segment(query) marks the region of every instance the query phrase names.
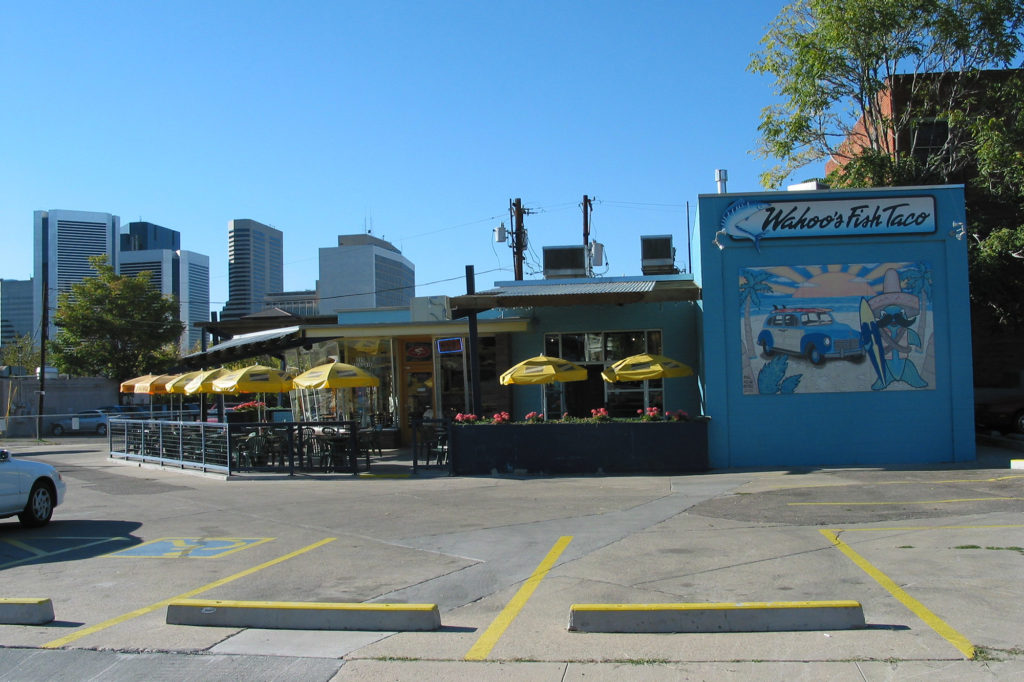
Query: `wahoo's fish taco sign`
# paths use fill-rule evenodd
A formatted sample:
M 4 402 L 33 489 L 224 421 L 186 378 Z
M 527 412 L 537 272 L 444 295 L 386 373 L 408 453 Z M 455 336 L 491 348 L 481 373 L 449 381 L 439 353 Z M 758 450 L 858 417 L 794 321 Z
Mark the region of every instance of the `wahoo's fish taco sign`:
M 777 238 L 839 236 L 915 233 L 927 233 L 936 231 L 935 203 L 933 196 L 917 197 L 896 197 L 843 200 L 771 201 L 741 200 L 730 205 L 722 217 L 722 230 L 732 238 L 752 240 L 759 251 L 762 238 Z

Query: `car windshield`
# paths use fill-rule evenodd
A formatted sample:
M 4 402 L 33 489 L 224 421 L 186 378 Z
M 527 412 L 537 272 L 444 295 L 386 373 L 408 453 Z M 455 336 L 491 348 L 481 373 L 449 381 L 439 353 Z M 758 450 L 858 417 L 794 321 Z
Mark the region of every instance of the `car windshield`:
M 829 312 L 805 312 L 803 315 L 803 324 L 806 326 L 811 326 L 833 324 L 833 319 Z

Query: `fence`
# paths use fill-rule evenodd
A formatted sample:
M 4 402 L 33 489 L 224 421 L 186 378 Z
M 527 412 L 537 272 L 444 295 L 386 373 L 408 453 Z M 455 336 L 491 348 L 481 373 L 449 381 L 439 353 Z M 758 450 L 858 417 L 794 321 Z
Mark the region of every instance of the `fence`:
M 109 422 L 108 435 L 109 448 L 111 457 L 214 472 L 231 473 L 231 435 L 228 423 L 178 422 L 162 420 L 118 418 L 110 418 Z
M 242 469 L 293 473 L 298 469 L 311 470 L 314 456 L 325 472 L 354 466 L 359 456 L 364 455 L 369 469 L 370 449 L 361 449 L 359 423 L 350 421 L 303 423 L 221 423 L 189 422 L 113 417 L 109 419 L 108 440 L 111 457 L 197 470 L 230 474 Z M 313 433 L 327 427 L 344 432 L 344 437 L 337 440 L 328 457 L 315 452 Z M 260 452 L 252 452 L 251 445 L 254 440 L 268 447 Z

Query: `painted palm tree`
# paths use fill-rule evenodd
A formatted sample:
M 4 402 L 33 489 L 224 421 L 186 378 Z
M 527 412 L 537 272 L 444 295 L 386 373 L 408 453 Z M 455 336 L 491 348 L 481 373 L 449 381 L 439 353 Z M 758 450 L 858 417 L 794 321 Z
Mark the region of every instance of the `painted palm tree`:
M 901 286 L 917 297 L 919 302 L 919 329 L 922 335 L 927 332 L 927 316 L 928 302 L 933 290 L 933 284 L 932 271 L 926 263 L 916 261 L 905 270 L 901 272 Z M 922 352 L 927 346 L 927 338 L 922 345 Z
M 764 270 L 741 269 L 740 274 L 741 279 L 739 287 L 740 298 L 739 303 L 743 309 L 745 333 L 743 355 L 743 372 L 745 393 L 749 384 L 750 392 L 754 390 L 755 380 L 750 360 L 756 354 L 752 328 L 751 313 L 751 307 L 760 307 L 761 295 L 773 292 L 772 286 L 766 282 L 771 276 L 769 272 Z

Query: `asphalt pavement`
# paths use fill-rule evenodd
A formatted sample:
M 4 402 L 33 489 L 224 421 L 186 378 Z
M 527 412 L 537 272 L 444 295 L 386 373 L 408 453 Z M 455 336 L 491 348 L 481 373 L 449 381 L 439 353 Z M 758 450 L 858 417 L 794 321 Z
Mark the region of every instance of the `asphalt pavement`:
M 1024 471 L 1010 469 L 1009 460 L 1024 454 L 1003 447 L 979 446 L 979 461 L 972 466 L 723 471 L 681 476 L 448 477 L 430 469 L 412 477 L 250 476 L 232 481 L 109 460 L 103 438 L 68 437 L 46 441 L 1 441 L 12 454 L 54 463 L 68 483 L 68 498 L 45 529 L 24 530 L 12 519 L 0 520 L 0 597 L 51 597 L 57 620 L 46 626 L 0 625 L 0 680 L 75 679 L 444 680 L 907 679 L 1003 679 L 1024 677 Z M 862 603 L 868 627 L 858 630 L 649 634 L 580 633 L 567 631 L 570 606 L 581 603 L 622 604 L 796 602 L 852 599 Z M 430 632 L 317 631 L 167 625 L 166 603 L 182 597 L 293 602 L 437 603 L 442 629 Z

